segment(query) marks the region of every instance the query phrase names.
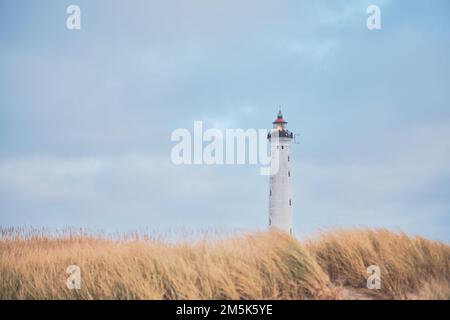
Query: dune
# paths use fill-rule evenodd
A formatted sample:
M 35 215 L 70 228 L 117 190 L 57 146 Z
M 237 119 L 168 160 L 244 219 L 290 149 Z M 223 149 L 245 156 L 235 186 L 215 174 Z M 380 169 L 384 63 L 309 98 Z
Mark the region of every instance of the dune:
M 450 246 L 444 243 L 381 229 L 338 230 L 325 232 L 312 239 L 300 241 L 286 234 L 274 232 L 260 232 L 217 239 L 172 242 L 161 239 L 142 236 L 112 238 L 80 232 L 62 232 L 50 235 L 43 231 L 0 228 L 0 299 L 240 299 L 450 299 Z M 68 276 L 66 270 L 72 264 L 80 267 L 81 290 L 69 290 L 66 284 Z M 367 289 L 367 268 L 370 264 L 378 266 L 381 272 L 381 289 Z

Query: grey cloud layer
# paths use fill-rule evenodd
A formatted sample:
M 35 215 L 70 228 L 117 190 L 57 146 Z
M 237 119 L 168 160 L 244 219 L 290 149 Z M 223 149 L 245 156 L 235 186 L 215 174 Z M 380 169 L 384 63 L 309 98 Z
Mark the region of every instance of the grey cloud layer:
M 130 229 L 143 225 L 165 228 L 175 225 L 206 227 L 213 225 L 246 229 L 265 228 L 268 184 L 255 167 L 174 167 L 170 162 L 170 133 L 177 128 L 192 128 L 192 120 L 204 120 L 209 127 L 268 128 L 275 115 L 278 105 L 282 104 L 291 129 L 301 134 L 301 144 L 294 147 L 294 183 L 296 227 L 300 234 L 311 233 L 319 227 L 361 225 L 391 226 L 449 241 L 450 228 L 449 163 L 450 91 L 450 62 L 448 2 L 435 0 L 432 7 L 420 1 L 401 2 L 382 1 L 383 30 L 377 33 L 367 31 L 365 8 L 373 1 L 267 1 L 138 1 L 79 1 L 83 17 L 82 30 L 77 33 L 64 30 L 65 4 L 52 1 L 11 1 L 2 1 L 0 12 L 0 69 L 0 224 L 89 225 Z

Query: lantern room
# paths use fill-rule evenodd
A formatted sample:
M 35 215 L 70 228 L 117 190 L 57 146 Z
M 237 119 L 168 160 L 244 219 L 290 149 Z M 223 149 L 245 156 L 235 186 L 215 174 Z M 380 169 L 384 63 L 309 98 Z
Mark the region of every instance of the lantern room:
M 279 131 L 285 131 L 286 129 L 287 123 L 283 118 L 283 114 L 282 116 L 281 108 L 278 114 L 277 118 L 273 123 L 273 128 Z

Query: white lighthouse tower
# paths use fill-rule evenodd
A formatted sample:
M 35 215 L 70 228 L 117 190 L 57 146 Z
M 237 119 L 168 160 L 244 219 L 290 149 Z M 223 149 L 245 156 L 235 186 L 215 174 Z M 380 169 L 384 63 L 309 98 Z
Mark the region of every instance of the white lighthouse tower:
M 269 132 L 268 136 L 271 146 L 271 160 L 272 166 L 270 178 L 269 205 L 269 229 L 275 229 L 292 234 L 293 230 L 293 206 L 291 180 L 291 170 L 290 166 L 291 160 L 290 154 L 291 144 L 293 138 L 293 134 L 287 130 L 287 123 L 284 119 L 280 108 L 277 118 L 273 123 L 273 129 Z

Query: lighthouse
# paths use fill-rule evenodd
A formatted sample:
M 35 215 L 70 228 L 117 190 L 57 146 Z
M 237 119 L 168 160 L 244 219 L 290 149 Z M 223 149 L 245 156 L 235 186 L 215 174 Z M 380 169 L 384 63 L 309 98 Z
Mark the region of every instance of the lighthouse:
M 293 205 L 291 179 L 291 157 L 290 153 L 293 134 L 287 128 L 287 123 L 284 119 L 280 108 L 277 118 L 273 123 L 273 128 L 268 134 L 268 139 L 271 147 L 271 169 L 270 180 L 269 203 L 269 229 L 274 229 L 293 234 Z

